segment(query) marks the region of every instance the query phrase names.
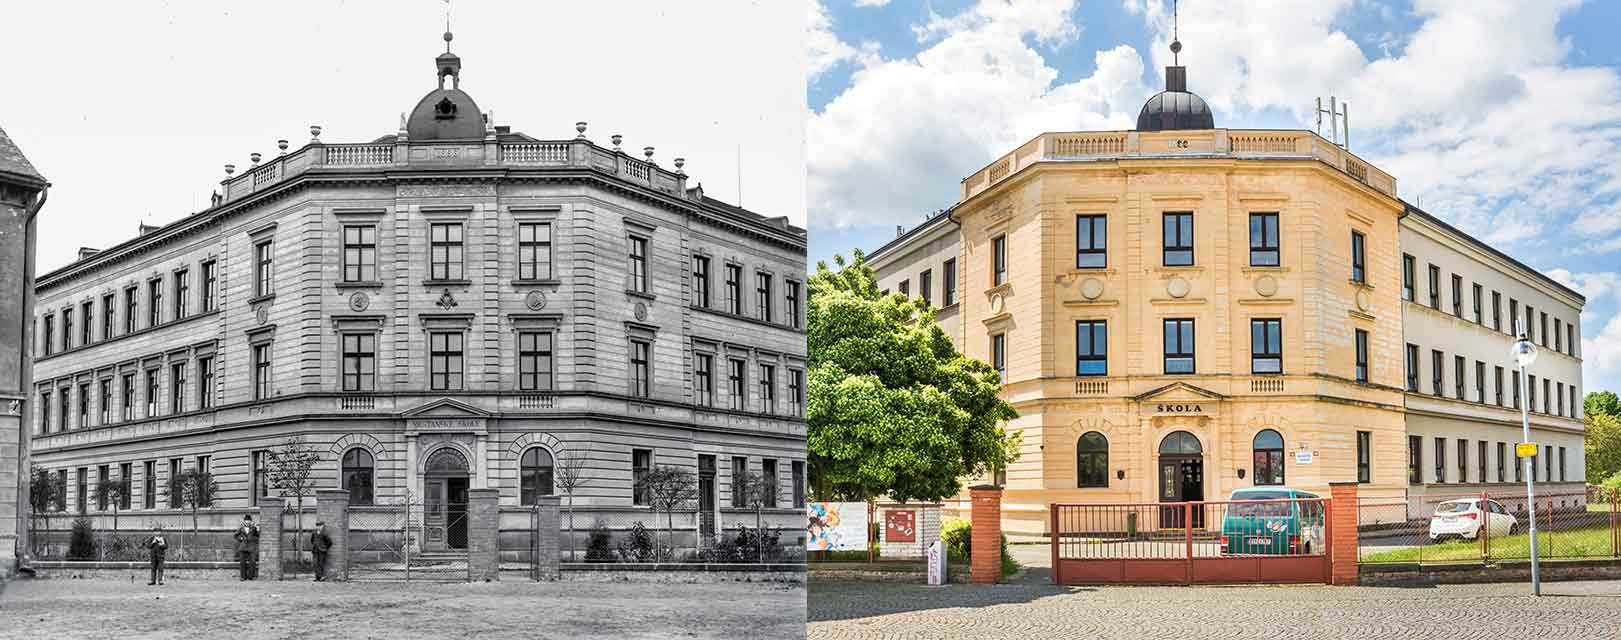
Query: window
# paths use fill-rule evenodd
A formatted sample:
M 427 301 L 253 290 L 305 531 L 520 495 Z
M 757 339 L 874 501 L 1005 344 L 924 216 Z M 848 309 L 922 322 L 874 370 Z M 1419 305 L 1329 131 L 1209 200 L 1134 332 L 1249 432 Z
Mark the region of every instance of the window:
M 1355 381 L 1365 383 L 1369 381 L 1369 333 L 1358 328 L 1355 332 Z
M 1553 446 L 1545 446 L 1542 448 L 1545 461 L 1545 472 L 1544 477 L 1545 481 L 1552 482 L 1554 477 L 1553 469 L 1554 465 Z
M 533 447 L 524 451 L 520 458 L 520 505 L 536 505 L 540 496 L 552 495 L 554 491 L 554 458 L 551 453 L 541 447 Z
M 1090 431 L 1081 436 L 1077 443 L 1077 480 L 1079 488 L 1106 488 L 1108 484 L 1108 441 L 1104 435 L 1096 431 Z
M 1162 213 L 1162 234 L 1163 238 L 1162 259 L 1163 266 L 1192 266 L 1194 262 L 1193 214 L 1190 212 Z
M 1483 325 L 1483 291 L 1482 286 L 1475 283 L 1472 287 L 1472 296 L 1473 318 L 1475 323 Z
M 697 403 L 701 406 L 714 406 L 713 355 L 700 353 L 695 355 L 695 394 Z
M 764 486 L 764 508 L 777 508 L 777 461 L 773 459 L 762 459 L 762 482 Z
M 692 297 L 692 305 L 703 308 L 710 308 L 710 257 L 695 254 L 692 258 L 692 274 L 693 280 Z
M 1478 472 L 1477 481 L 1481 483 L 1488 482 L 1487 470 L 1488 460 L 1488 443 L 1483 440 L 1477 442 L 1477 468 Z
M 1462 277 L 1454 273 L 1451 277 L 1451 294 L 1452 312 L 1455 317 L 1463 318 L 1462 305 Z
M 1520 371 L 1516 370 L 1512 372 L 1513 386 L 1513 408 L 1518 409 L 1521 407 L 1522 383 Z
M 1502 329 L 1501 320 L 1501 294 L 1496 291 L 1492 291 L 1491 300 L 1492 298 L 1492 309 L 1493 329 L 1499 331 Z
M 1518 483 L 1523 481 L 1524 468 L 1528 465 L 1516 459 L 1513 465 L 1514 467 L 1514 481 Z M 1534 473 L 1534 465 L 1533 463 L 1532 468 Z
M 1457 447 L 1457 459 L 1458 483 L 1468 483 L 1468 441 L 1465 439 L 1458 439 L 1456 443 Z
M 1566 332 L 1566 342 L 1568 346 L 1568 355 L 1577 356 L 1577 350 L 1579 343 L 1576 338 L 1575 329 L 1575 321 L 1565 324 Z
M 171 406 L 170 413 L 177 414 L 185 412 L 185 404 L 187 376 L 186 363 L 182 361 L 171 364 L 170 395 Z
M 72 306 L 63 309 L 61 314 L 63 323 L 61 341 L 62 350 L 66 351 L 72 348 L 73 344 L 74 320 L 74 314 Z
M 124 490 L 120 492 L 119 499 L 119 508 L 123 510 L 128 510 L 131 506 L 131 497 L 130 492 L 133 488 L 133 464 L 126 462 L 120 463 L 119 472 L 120 479 L 126 481 Z
M 1435 482 L 1443 484 L 1446 480 L 1446 451 L 1445 446 L 1446 442 L 1445 438 L 1438 437 L 1434 439 L 1435 460 L 1434 462 Z
M 632 340 L 630 344 L 631 394 L 638 397 L 650 397 L 650 377 L 649 366 L 650 344 L 642 340 Z
M 253 400 L 262 400 L 270 397 L 271 373 L 271 365 L 270 344 L 254 344 L 251 349 L 253 369 Z
M 1402 272 L 1403 276 L 1402 285 L 1402 296 L 1404 300 L 1415 301 L 1416 274 L 1416 261 L 1413 255 L 1405 254 L 1402 257 Z
M 1476 402 L 1484 404 L 1486 395 L 1485 388 L 1485 363 L 1480 361 L 1475 361 L 1475 382 Z
M 1195 370 L 1195 362 L 1194 319 L 1165 319 L 1163 323 L 1164 350 L 1163 363 L 1164 374 L 1192 374 Z
M 174 286 L 174 319 L 178 320 L 189 316 L 189 298 L 190 294 L 189 283 L 189 271 L 184 268 L 175 272 L 173 276 Z
M 1494 403 L 1498 406 L 1503 406 L 1504 402 L 1503 386 L 1504 378 L 1504 368 L 1500 366 L 1494 367 Z
M 103 340 L 110 340 L 114 335 L 114 328 L 116 319 L 115 298 L 115 294 L 106 294 L 102 296 L 102 330 L 101 334 Z
M 648 239 L 632 235 L 629 239 L 629 256 L 630 278 L 629 287 L 633 291 L 646 293 L 650 291 L 648 279 Z
M 344 225 L 343 230 L 343 282 L 373 282 L 378 281 L 376 259 L 377 242 L 375 225 Z
M 209 260 L 201 264 L 202 312 L 213 311 L 216 307 L 216 284 L 217 278 L 215 261 Z
M 40 424 L 42 433 L 51 433 L 51 426 L 52 422 L 51 417 L 52 405 L 52 393 L 49 391 L 44 391 L 40 393 Z
M 77 403 L 78 427 L 82 429 L 90 425 L 90 384 L 87 382 L 78 385 L 77 392 Z
M 998 372 L 1000 382 L 1005 384 L 1007 380 L 1006 345 L 1006 337 L 1004 333 L 991 336 L 991 363 L 994 369 Z
M 993 238 L 992 245 L 992 286 L 998 286 L 1006 283 L 1007 279 L 1006 269 L 1007 265 L 1006 257 L 1006 235 Z
M 262 450 L 250 451 L 251 474 L 250 479 L 250 503 L 256 506 L 260 503 L 260 499 L 268 496 L 268 488 L 266 480 L 266 451 Z
M 633 449 L 632 453 L 633 471 L 633 505 L 643 506 L 651 504 L 651 488 L 647 483 L 647 478 L 652 466 L 652 450 L 646 449 Z
M 69 388 L 65 387 L 58 390 L 57 394 L 59 410 L 59 431 L 66 430 L 70 427 L 70 422 L 69 418 L 71 409 L 70 400 L 71 392 Z
M 924 270 L 918 275 L 919 287 L 919 294 L 926 306 L 932 306 L 932 272 L 929 270 Z
M 88 493 L 87 489 L 88 477 L 88 469 L 85 467 L 76 468 L 76 496 L 77 500 L 76 507 L 77 512 L 82 514 L 86 512 L 88 507 Z
M 146 410 L 145 417 L 151 417 L 159 415 L 159 371 L 156 369 L 150 369 L 145 372 L 145 392 Z
M 43 355 L 51 355 L 55 350 L 55 318 L 54 314 L 44 314 L 43 331 Z
M 1410 392 L 1419 392 L 1420 379 L 1419 364 L 1419 346 L 1410 343 L 1406 345 L 1405 367 L 1406 365 L 1406 389 Z
M 121 421 L 129 421 L 134 419 L 135 396 L 135 377 L 133 373 L 129 373 L 122 376 L 121 394 Z
M 804 461 L 793 461 L 791 464 L 791 470 L 793 486 L 792 493 L 793 507 L 802 509 L 805 505 L 805 486 Z
M 198 383 L 197 392 L 199 409 L 207 409 L 212 408 L 214 395 L 214 379 L 213 358 L 208 356 L 198 358 L 197 364 L 198 372 Z
M 93 339 L 93 331 L 94 305 L 93 301 L 87 301 L 81 304 L 80 318 L 82 322 L 80 340 L 80 345 L 87 345 L 91 343 Z
M 804 371 L 799 369 L 788 369 L 788 385 L 789 397 L 788 397 L 790 413 L 795 416 L 804 416 Z
M 732 458 L 731 475 L 731 505 L 735 508 L 747 507 L 747 457 L 736 456 Z
M 1444 377 L 1444 358 L 1442 353 L 1438 350 L 1431 350 L 1431 357 L 1432 381 L 1432 395 L 1444 397 L 1443 387 Z
M 1518 301 L 1510 298 L 1509 305 L 1509 318 L 1511 325 L 1511 334 L 1516 335 L 1522 331 L 1522 328 L 1518 327 L 1519 320 L 1518 309 Z
M 727 312 L 741 316 L 742 312 L 741 291 L 741 280 L 742 266 L 729 264 L 725 268 L 725 279 Z
M 1253 374 L 1275 374 L 1282 373 L 1281 332 L 1281 319 L 1251 319 L 1251 361 Z
M 1566 447 L 1560 446 L 1558 450 L 1559 476 L 1559 481 L 1563 482 L 1567 481 L 1566 470 Z
M 459 332 L 431 332 L 430 337 L 430 387 L 434 390 L 442 390 L 461 389 L 463 385 L 463 335 Z
M 956 303 L 957 299 L 957 279 L 956 258 L 945 260 L 942 267 L 943 281 L 943 291 L 942 302 L 943 306 L 950 306 Z
M 800 299 L 801 283 L 794 281 L 785 281 L 786 301 L 785 318 L 790 326 L 794 328 L 801 328 L 801 310 Z
M 1466 359 L 1462 356 L 1454 356 L 1454 394 L 1457 399 L 1462 400 L 1466 399 L 1466 384 L 1467 380 L 1466 371 Z
M 1107 375 L 1107 357 L 1108 353 L 1106 320 L 1083 320 L 1076 323 L 1077 331 L 1076 335 L 1077 355 L 1076 376 L 1096 376 Z
M 1555 344 L 1554 348 L 1556 352 L 1564 353 L 1563 340 L 1564 332 L 1562 326 L 1562 321 L 1556 317 L 1553 322 L 1553 332 Z
M 1278 213 L 1270 212 L 1266 213 L 1249 213 L 1249 266 L 1276 266 L 1280 264 Z
M 435 223 L 430 225 L 430 280 L 460 280 L 464 278 L 463 267 L 464 248 L 463 243 L 463 226 L 459 223 Z
M 1564 415 L 1564 401 L 1565 395 L 1563 382 L 1555 383 L 1555 397 L 1557 398 L 1555 415 L 1562 416 Z
M 1505 472 L 1506 456 L 1506 443 L 1498 442 L 1496 446 L 1496 481 L 1499 483 L 1505 482 L 1506 476 Z
M 1545 349 L 1548 345 L 1548 316 L 1546 312 L 1541 312 L 1539 316 L 1540 321 L 1539 326 L 1539 345 Z
M 1581 414 L 1582 405 L 1577 402 L 1577 389 L 1573 383 L 1566 388 L 1569 393 L 1570 411 L 1570 417 L 1580 419 L 1583 417 Z
M 265 296 L 273 293 L 273 243 L 269 239 L 256 244 L 254 252 L 255 258 L 255 297 Z
M 138 289 L 134 286 L 125 288 L 125 313 L 124 322 L 125 326 L 124 331 L 125 335 L 136 332 L 138 312 Z
M 148 327 L 154 327 L 162 323 L 162 314 L 163 282 L 159 279 L 149 280 L 148 309 Z
M 112 379 L 103 379 L 99 381 L 99 397 L 100 416 L 99 423 L 103 425 L 111 424 L 112 418 Z
M 1525 310 L 1525 322 L 1523 326 L 1527 339 L 1535 341 L 1536 337 L 1535 326 L 1533 325 L 1534 311 L 1530 305 L 1526 305 Z
M 361 448 L 352 448 L 344 453 L 341 460 L 341 488 L 348 491 L 348 504 L 353 505 L 371 505 L 374 501 L 373 483 L 374 475 L 374 458 L 370 452 Z
M 1550 414 L 1550 381 L 1547 377 L 1542 380 L 1542 395 L 1543 399 L 1542 404 L 1542 413 L 1546 414 Z
M 550 224 L 527 222 L 518 224 L 518 279 L 523 280 L 548 280 L 552 278 L 552 230 Z
M 769 322 L 773 320 L 772 288 L 773 280 L 771 273 L 757 272 L 756 276 L 757 288 L 757 316 L 761 321 Z
M 1076 268 L 1105 268 L 1107 264 L 1107 224 L 1105 215 L 1079 215 L 1075 218 L 1077 222 L 1076 239 Z
M 375 389 L 376 335 L 369 333 L 350 333 L 341 335 L 342 347 L 342 391 L 370 391 Z
M 760 412 L 765 413 L 775 413 L 776 408 L 775 399 L 775 366 L 768 364 L 759 364 L 758 384 L 760 388 Z
M 1284 442 L 1282 437 L 1276 430 L 1266 429 L 1256 434 L 1252 442 L 1254 463 L 1254 467 L 1252 471 L 1254 484 L 1259 485 L 1284 485 Z
M 740 411 L 746 409 L 745 360 L 733 358 L 728 360 L 728 373 L 729 393 L 731 400 L 731 409 Z
M 178 458 L 171 458 L 169 461 L 169 472 L 168 477 L 170 484 L 170 489 L 167 493 L 169 498 L 169 507 L 172 509 L 178 509 L 181 505 L 181 498 L 180 491 L 173 490 L 177 488 L 175 483 L 182 473 L 182 459 Z
M 1358 283 L 1366 283 L 1366 268 L 1365 235 L 1357 231 L 1351 231 L 1351 254 L 1352 264 L 1351 281 Z
M 144 479 L 143 488 L 143 509 L 151 510 L 156 508 L 157 480 L 155 461 L 145 461 L 143 464 Z
M 1432 264 L 1428 266 L 1429 291 L 1429 305 L 1434 309 L 1439 309 L 1440 295 L 1440 269 L 1435 265 Z
M 518 339 L 519 388 L 526 391 L 553 390 L 553 334 L 549 332 L 520 332 Z
M 1365 431 L 1357 431 L 1357 482 L 1366 484 L 1371 482 L 1371 432 Z
M 110 469 L 108 465 L 99 465 L 97 468 L 97 487 L 96 494 L 98 511 L 107 511 L 109 503 L 107 488 L 110 478 Z
M 910 288 L 908 280 L 901 280 L 897 287 L 900 295 L 905 296 L 910 296 Z

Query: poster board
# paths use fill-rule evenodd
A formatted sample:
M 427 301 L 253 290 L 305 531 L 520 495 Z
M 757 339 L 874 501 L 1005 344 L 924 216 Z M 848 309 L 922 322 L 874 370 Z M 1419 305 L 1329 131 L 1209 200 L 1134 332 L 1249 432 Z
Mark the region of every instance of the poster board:
M 808 521 L 807 528 L 807 551 L 864 550 L 868 549 L 868 504 L 863 502 L 811 502 L 806 505 Z

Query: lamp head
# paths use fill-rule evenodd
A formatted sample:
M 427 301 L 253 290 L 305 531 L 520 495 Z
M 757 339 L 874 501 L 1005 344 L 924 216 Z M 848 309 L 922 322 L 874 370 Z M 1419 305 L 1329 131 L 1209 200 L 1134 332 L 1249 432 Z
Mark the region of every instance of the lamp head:
M 1514 359 L 1517 365 L 1522 368 L 1530 366 L 1537 359 L 1538 351 L 1536 345 L 1522 332 L 1511 347 L 1511 355 Z

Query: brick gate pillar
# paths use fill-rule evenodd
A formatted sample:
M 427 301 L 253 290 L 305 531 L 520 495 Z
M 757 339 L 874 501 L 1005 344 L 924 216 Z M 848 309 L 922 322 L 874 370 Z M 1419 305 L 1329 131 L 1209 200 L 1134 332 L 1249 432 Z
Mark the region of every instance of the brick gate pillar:
M 1328 512 L 1330 578 L 1331 584 L 1339 586 L 1355 586 L 1359 584 L 1359 540 L 1358 536 L 1359 514 L 1358 482 L 1330 482 L 1330 501 Z
M 317 520 L 324 522 L 333 544 L 328 553 L 326 575 L 329 580 L 347 581 L 349 573 L 349 493 L 345 490 L 317 489 L 315 492 Z
M 538 543 L 535 552 L 538 556 L 533 559 L 536 567 L 536 578 L 540 580 L 556 580 L 560 578 L 560 547 L 561 531 L 560 504 L 561 498 L 557 496 L 543 496 L 538 499 L 537 509 L 539 514 L 536 520 Z
M 259 502 L 259 524 L 260 530 L 259 557 L 260 579 L 274 581 L 283 579 L 282 556 L 283 515 L 285 508 L 284 500 L 279 497 L 260 497 Z
M 468 578 L 470 582 L 499 581 L 499 523 L 500 519 L 499 490 L 492 488 L 475 488 L 468 491 L 467 519 L 468 541 Z
M 1001 569 L 1000 545 L 1001 533 L 1000 511 L 1002 488 L 994 485 L 979 485 L 970 488 L 971 504 L 971 539 L 970 580 L 976 584 L 994 584 L 999 581 Z

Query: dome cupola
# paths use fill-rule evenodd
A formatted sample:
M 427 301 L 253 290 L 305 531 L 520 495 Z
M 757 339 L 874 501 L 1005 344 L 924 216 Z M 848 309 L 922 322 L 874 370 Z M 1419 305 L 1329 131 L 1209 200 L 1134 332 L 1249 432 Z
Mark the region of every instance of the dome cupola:
M 460 57 L 450 51 L 450 43 L 454 36 L 447 30 L 443 37 L 446 43 L 446 51 L 435 58 L 439 87 L 425 95 L 411 112 L 407 120 L 405 129 L 409 138 L 414 141 L 420 140 L 481 139 L 485 134 L 485 124 L 482 113 L 469 95 L 459 89 Z M 447 77 L 451 80 L 449 89 L 444 85 Z
M 1175 34 L 1175 22 L 1173 22 L 1173 40 L 1170 45 L 1173 56 L 1173 65 L 1165 68 L 1165 90 L 1149 98 L 1139 113 L 1136 130 L 1145 131 L 1214 129 L 1213 113 L 1203 99 L 1187 90 L 1186 77 L 1186 67 L 1179 65 L 1179 56 L 1182 46 Z

